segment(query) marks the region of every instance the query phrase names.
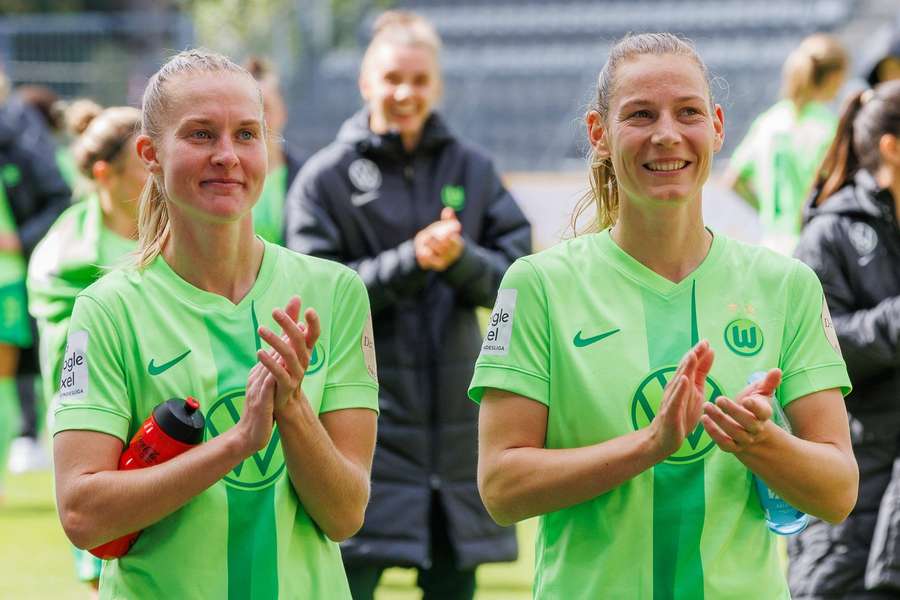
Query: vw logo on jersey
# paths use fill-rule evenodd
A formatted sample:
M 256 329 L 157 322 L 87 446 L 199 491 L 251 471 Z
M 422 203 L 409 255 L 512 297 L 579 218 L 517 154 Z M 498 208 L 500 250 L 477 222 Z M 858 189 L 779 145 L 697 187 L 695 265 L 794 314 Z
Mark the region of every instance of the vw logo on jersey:
M 854 248 L 860 256 L 866 256 L 872 253 L 878 244 L 878 237 L 876 231 L 866 223 L 858 222 L 851 225 L 849 229 L 849 239 Z
M 728 324 L 725 328 L 724 335 L 724 341 L 729 349 L 740 356 L 748 357 L 756 355 L 762 349 L 764 341 L 762 329 L 754 322 L 748 319 L 735 319 Z
M 325 363 L 325 352 L 321 342 L 317 342 L 314 347 L 308 366 L 305 372 L 305 376 L 313 375 L 319 371 Z
M 365 193 L 374 191 L 381 187 L 382 180 L 382 176 L 379 169 L 375 163 L 368 159 L 364 158 L 359 158 L 352 162 L 348 169 L 348 175 L 352 184 L 361 192 Z
M 662 402 L 665 388 L 672 376 L 677 370 L 677 366 L 670 366 L 657 369 L 648 375 L 639 385 L 633 395 L 631 409 L 632 424 L 635 431 L 648 426 L 653 420 Z M 676 464 L 682 464 L 696 461 L 701 459 L 713 449 L 715 443 L 703 428 L 702 424 L 698 424 L 696 428 L 688 435 L 680 448 L 666 459 L 665 463 Z M 711 402 L 723 393 L 721 388 L 711 377 L 707 377 L 705 386 L 706 400 Z
M 268 445 L 239 464 L 223 478 L 227 485 L 244 490 L 256 490 L 266 488 L 274 484 L 284 471 L 285 465 L 278 428 L 275 424 Z M 207 440 L 215 437 L 231 428 L 239 421 L 244 408 L 245 390 L 241 388 L 222 395 L 206 412 L 206 429 L 205 436 Z

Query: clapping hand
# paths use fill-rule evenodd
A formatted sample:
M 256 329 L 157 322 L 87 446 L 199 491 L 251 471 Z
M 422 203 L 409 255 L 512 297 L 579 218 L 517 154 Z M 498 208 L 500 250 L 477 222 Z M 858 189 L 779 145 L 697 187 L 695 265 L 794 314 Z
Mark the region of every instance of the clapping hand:
M 444 271 L 458 259 L 462 252 L 464 245 L 464 241 L 462 237 L 462 227 L 453 209 L 446 207 L 442 210 L 440 220 L 433 222 L 416 234 L 414 240 L 415 253 L 418 264 L 424 270 Z
M 675 373 L 666 386 L 660 407 L 650 426 L 653 441 L 660 455 L 665 459 L 678 450 L 686 438 L 697 426 L 702 414 L 706 396 L 706 378 L 713 364 L 714 353 L 707 341 L 703 340 L 693 347 L 682 359 Z
M 766 438 L 774 425 L 770 423 L 772 412 L 770 401 L 775 389 L 781 384 L 782 374 L 779 369 L 771 369 L 760 381 L 749 384 L 733 401 L 721 395 L 714 403 L 707 403 L 703 411 L 702 424 L 710 436 L 722 450 L 733 453 L 742 453 Z

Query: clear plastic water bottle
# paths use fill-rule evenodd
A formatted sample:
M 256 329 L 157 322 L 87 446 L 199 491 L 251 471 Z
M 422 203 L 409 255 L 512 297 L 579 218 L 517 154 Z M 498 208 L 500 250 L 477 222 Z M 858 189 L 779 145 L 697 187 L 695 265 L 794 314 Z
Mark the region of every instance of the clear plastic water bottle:
M 769 488 L 760 477 L 753 474 L 754 483 L 764 512 L 766 521 L 770 530 L 779 535 L 791 535 L 799 533 L 805 529 L 810 521 L 808 515 L 793 507 Z M 791 434 L 791 426 L 783 410 L 774 393 L 771 398 L 772 418 L 774 423 Z M 765 378 L 766 372 L 759 371 L 752 374 L 748 380 L 748 384 L 753 384 Z

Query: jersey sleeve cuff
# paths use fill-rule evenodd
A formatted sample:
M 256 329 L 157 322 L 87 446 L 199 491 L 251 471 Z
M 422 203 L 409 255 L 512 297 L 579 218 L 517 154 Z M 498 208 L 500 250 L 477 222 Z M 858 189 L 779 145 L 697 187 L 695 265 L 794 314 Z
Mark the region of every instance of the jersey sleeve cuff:
M 839 387 L 843 396 L 848 395 L 852 389 L 852 386 L 844 366 L 840 362 L 801 370 L 784 375 L 780 391 L 782 398 L 782 405 L 785 406 L 796 399 L 820 391 Z
M 374 384 L 357 383 L 353 384 L 343 384 L 325 387 L 319 413 L 320 414 L 337 410 L 356 408 L 367 408 L 379 413 L 378 396 L 378 387 Z
M 71 407 L 64 406 L 57 409 L 54 415 L 53 435 L 68 430 L 86 430 L 100 432 L 115 436 L 127 444 L 128 442 L 127 436 L 130 423 L 130 418 L 122 414 L 98 407 L 85 407 L 81 406 Z
M 478 365 L 468 392 L 471 399 L 480 405 L 485 389 L 494 388 L 529 398 L 549 407 L 549 381 L 526 371 L 506 366 L 488 365 Z

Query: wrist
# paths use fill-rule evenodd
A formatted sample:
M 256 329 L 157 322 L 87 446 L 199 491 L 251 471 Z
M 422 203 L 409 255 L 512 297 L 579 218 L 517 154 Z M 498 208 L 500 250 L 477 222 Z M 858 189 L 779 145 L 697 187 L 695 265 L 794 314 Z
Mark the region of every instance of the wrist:
M 304 393 L 301 389 L 299 394 L 295 394 L 283 405 L 273 411 L 273 415 L 276 422 L 280 425 L 285 422 L 302 423 L 306 424 L 317 418 L 313 412 Z
M 641 442 L 642 454 L 649 458 L 653 466 L 667 459 L 673 453 L 665 448 L 663 444 L 663 438 L 655 428 L 651 426 L 641 429 L 637 433 L 642 435 Z

